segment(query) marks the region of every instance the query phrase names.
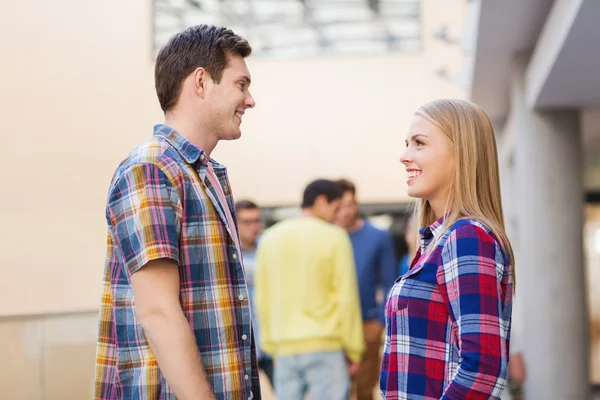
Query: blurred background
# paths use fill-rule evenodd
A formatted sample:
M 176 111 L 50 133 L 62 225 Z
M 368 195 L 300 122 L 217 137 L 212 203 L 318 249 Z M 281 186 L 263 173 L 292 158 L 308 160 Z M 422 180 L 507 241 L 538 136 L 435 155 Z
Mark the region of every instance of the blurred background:
M 588 399 L 600 386 L 600 24 L 600 2 L 596 0 L 119 0 L 4 1 L 0 3 L 2 144 L 0 198 L 0 399 L 92 399 L 97 319 L 105 254 L 105 199 L 109 181 L 118 162 L 136 145 L 151 135 L 154 124 L 164 121 L 154 90 L 153 70 L 155 54 L 172 33 L 201 22 L 225 25 L 249 39 L 254 51 L 248 62 L 257 106 L 244 117 L 242 139 L 220 144 L 212 156 L 228 166 L 235 198 L 253 198 L 262 208 L 267 225 L 297 214 L 302 189 L 315 178 L 349 178 L 357 184 L 361 214 L 393 234 L 398 258 L 406 252 L 402 231 L 411 200 L 406 196 L 404 167 L 398 162 L 413 112 L 425 102 L 445 96 L 471 100 L 483 107 L 494 123 L 498 140 L 506 224 L 517 258 L 517 305 L 521 311 L 522 348 L 527 370 L 525 399 Z

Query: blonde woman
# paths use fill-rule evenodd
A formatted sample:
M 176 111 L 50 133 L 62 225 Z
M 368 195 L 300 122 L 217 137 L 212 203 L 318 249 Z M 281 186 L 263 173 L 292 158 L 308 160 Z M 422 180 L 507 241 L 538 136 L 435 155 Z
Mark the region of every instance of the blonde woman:
M 492 125 L 484 112 L 474 104 L 460 100 L 436 100 L 421 107 L 416 113 L 406 140 L 406 150 L 400 158 L 408 173 L 408 195 L 419 199 L 417 209 L 420 243 L 408 273 L 397 280 L 389 295 L 386 307 L 386 340 L 380 379 L 381 392 L 385 399 L 499 399 L 506 383 L 514 274 L 512 249 L 504 230 L 499 183 L 497 153 Z

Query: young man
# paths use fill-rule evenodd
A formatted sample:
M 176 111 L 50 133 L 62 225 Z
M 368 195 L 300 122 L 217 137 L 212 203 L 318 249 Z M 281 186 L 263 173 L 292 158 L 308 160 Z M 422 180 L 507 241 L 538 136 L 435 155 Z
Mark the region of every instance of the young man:
M 351 247 L 347 234 L 341 229 L 332 224 L 338 208 L 342 192 L 338 185 L 328 180 L 316 180 L 305 188 L 302 205 L 303 217 L 280 222 L 266 231 L 261 238 L 257 254 L 257 269 L 255 277 L 257 309 L 261 331 L 261 347 L 275 358 L 275 391 L 278 399 L 293 400 L 303 400 L 305 392 L 309 392 L 312 400 L 347 400 L 350 386 L 349 376 L 357 370 L 364 346 L 357 288 Z
M 240 126 L 244 112 L 256 104 L 248 90 L 250 75 L 244 60 L 251 52 L 249 43 L 226 28 L 199 25 L 174 35 L 158 54 L 155 69 L 156 92 L 165 116 L 165 124 L 156 126 L 152 137 L 133 150 L 119 165 L 110 184 L 106 213 L 109 234 L 96 359 L 95 399 L 261 399 L 247 290 L 245 284 L 231 191 L 225 167 L 209 158 L 218 141 L 237 139 L 241 136 Z
M 245 273 L 253 315 L 253 328 L 256 342 L 258 343 L 260 336 L 258 322 L 256 316 L 256 312 L 254 290 L 254 275 L 256 267 L 256 252 L 257 242 L 263 224 L 260 210 L 256 203 L 249 200 L 239 200 L 235 205 L 239 230 L 239 234 L 242 248 L 242 255 Z M 273 362 L 272 358 L 257 346 L 258 367 L 264 372 L 268 379 L 272 387 L 273 385 Z
M 385 326 L 383 308 L 388 293 L 397 277 L 396 268 L 397 264 L 392 239 L 388 232 L 383 231 L 375 227 L 367 221 L 359 217 L 355 185 L 350 181 L 343 179 L 337 181 L 343 192 L 340 209 L 336 221 L 338 225 L 342 227 L 349 233 L 353 249 L 360 296 L 365 344 L 365 352 L 358 371 L 354 378 L 356 385 L 357 400 L 371 400 L 378 380 L 381 362 L 380 351 L 382 333 Z M 382 291 L 383 299 L 378 295 L 378 291 Z

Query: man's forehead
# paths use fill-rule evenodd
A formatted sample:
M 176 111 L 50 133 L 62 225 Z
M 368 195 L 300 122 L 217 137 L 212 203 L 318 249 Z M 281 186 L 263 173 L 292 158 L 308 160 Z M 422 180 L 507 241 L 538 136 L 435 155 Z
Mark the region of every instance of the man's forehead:
M 241 213 L 248 214 L 256 214 L 260 213 L 260 209 L 256 208 L 246 208 L 244 209 L 240 209 L 238 212 L 238 214 L 243 214 Z
M 227 61 L 227 65 L 225 69 L 225 73 L 230 73 L 240 75 L 244 75 L 250 77 L 250 73 L 245 61 L 241 56 L 230 56 Z

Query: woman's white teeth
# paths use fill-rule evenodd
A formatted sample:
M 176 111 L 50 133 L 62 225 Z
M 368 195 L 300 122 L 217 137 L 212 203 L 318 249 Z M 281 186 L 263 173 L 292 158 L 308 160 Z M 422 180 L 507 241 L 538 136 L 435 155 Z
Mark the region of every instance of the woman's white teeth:
M 408 177 L 411 178 L 413 178 L 421 174 L 421 171 L 409 171 L 408 173 Z

